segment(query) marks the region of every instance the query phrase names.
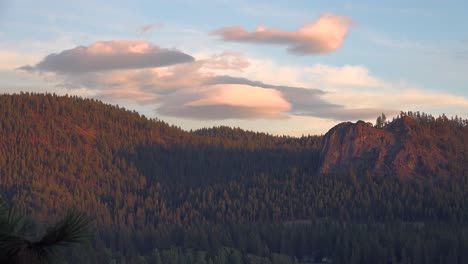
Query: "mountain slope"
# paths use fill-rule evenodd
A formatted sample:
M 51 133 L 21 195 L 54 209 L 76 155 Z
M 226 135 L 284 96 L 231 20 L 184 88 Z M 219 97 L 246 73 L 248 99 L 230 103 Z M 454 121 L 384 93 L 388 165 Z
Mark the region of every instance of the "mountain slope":
M 16 203 L 33 216 L 44 221 L 54 219 L 72 206 L 86 211 L 95 220 L 97 231 L 92 253 L 73 255 L 83 263 L 137 263 L 142 255 L 146 261 L 158 257 L 154 249 L 162 249 L 168 254 L 192 254 L 190 249 L 205 255 L 207 251 L 221 255 L 227 246 L 230 253 L 241 252 L 246 260 L 256 256 L 267 264 L 280 254 L 291 258 L 320 260 L 325 256 L 332 256 L 339 262 L 355 257 L 357 263 L 373 263 L 389 250 L 402 262 L 418 262 L 403 260 L 402 251 L 412 259 L 425 252 L 436 259 L 451 254 L 461 257 L 467 244 L 463 241 L 468 219 L 468 183 L 466 172 L 466 144 L 462 135 L 466 135 L 466 120 L 430 120 L 422 126 L 415 116 L 402 123 L 400 118 L 378 130 L 362 122 L 340 124 L 325 136 L 279 137 L 224 127 L 187 131 L 115 106 L 107 105 L 95 100 L 51 95 L 22 94 L 18 95 L 0 95 L 0 194 L 2 198 Z M 408 153 L 423 154 L 424 170 L 401 166 L 397 162 Z M 410 239 L 427 244 L 411 253 L 412 247 L 403 242 Z M 452 245 L 457 252 L 445 251 L 443 246 L 426 241 L 442 241 L 443 236 L 447 239 L 444 245 Z M 398 225 L 372 226 L 375 221 L 386 223 L 402 222 L 407 224 Z M 411 226 L 415 223 L 428 222 L 423 230 Z M 365 247 L 374 249 L 375 255 L 365 253 Z M 371 235 L 366 228 L 378 232 Z M 386 174 L 398 177 L 377 177 Z M 356 258 L 357 251 L 363 258 Z
M 403 114 L 382 128 L 375 128 L 370 124 L 360 121 L 354 124 L 349 122 L 340 124 L 331 129 L 324 137 L 324 141 L 322 153 L 323 159 L 321 166 L 321 172 L 337 171 L 342 170 L 347 171 L 354 169 L 362 173 L 369 173 L 373 175 L 395 175 L 400 177 L 459 176 L 467 171 L 467 157 L 468 127 L 463 120 L 450 120 L 444 116 L 436 118 L 418 113 Z

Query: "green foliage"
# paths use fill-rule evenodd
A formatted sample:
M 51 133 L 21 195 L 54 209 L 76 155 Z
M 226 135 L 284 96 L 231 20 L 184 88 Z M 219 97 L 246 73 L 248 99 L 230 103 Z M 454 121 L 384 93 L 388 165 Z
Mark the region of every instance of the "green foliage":
M 84 214 L 73 209 L 68 211 L 62 220 L 58 222 L 47 230 L 44 236 L 37 242 L 37 246 L 47 248 L 53 246 L 68 246 L 73 244 L 77 244 L 86 242 L 90 240 L 91 223 L 89 218 Z
M 376 128 L 383 128 L 387 123 L 387 119 L 385 114 L 383 112 L 381 115 L 377 117 L 375 125 Z
M 52 263 L 59 259 L 58 252 L 59 248 L 69 246 L 72 244 L 88 242 L 90 235 L 90 221 L 87 216 L 74 210 L 68 212 L 64 218 L 46 231 L 44 235 L 38 240 L 32 240 L 26 233 L 25 217 L 18 214 L 12 208 L 7 210 L 3 204 L 0 213 L 0 262 L 16 264 Z
M 12 206 L 8 207 L 0 198 L 0 240 L 1 240 L 10 235 L 21 235 L 27 227 L 28 222 L 26 218 L 18 211 L 17 207 Z
M 0 192 L 5 199 L 11 200 L 40 222 L 49 222 L 73 206 L 85 212 L 96 222 L 96 235 L 90 248 L 75 250 L 66 255 L 71 263 L 214 263 L 291 263 L 320 261 L 329 257 L 337 263 L 378 263 L 383 259 L 395 259 L 401 263 L 417 263 L 422 255 L 442 263 L 451 258 L 461 263 L 467 251 L 468 182 L 465 165 L 456 160 L 445 165 L 450 177 L 427 177 L 422 171 L 419 177 L 404 178 L 399 175 L 375 177 L 357 169 L 341 174 L 318 175 L 323 138 L 319 136 L 286 137 L 222 127 L 187 132 L 154 119 L 149 119 L 136 113 L 88 99 L 50 95 L 0 95 Z M 400 119 L 408 116 L 416 120 L 421 131 L 429 130 L 438 135 L 443 132 L 445 145 L 437 146 L 451 152 L 459 152 L 466 149 L 467 121 L 459 118 L 433 117 L 418 113 L 403 113 L 382 129 L 395 129 Z M 81 241 L 86 219 L 73 214 L 51 228 L 41 245 Z M 0 229 L 7 230 L 8 217 L 0 217 Z M 434 144 L 433 140 L 422 135 L 420 144 Z

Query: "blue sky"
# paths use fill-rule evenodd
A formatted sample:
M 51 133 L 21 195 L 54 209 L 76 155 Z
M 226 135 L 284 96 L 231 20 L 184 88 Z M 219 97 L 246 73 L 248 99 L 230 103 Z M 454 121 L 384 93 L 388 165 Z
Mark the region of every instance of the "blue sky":
M 110 103 L 116 103 L 188 129 L 217 125 L 228 125 L 277 134 L 321 134 L 340 121 L 371 120 L 381 111 L 392 115 L 402 110 L 421 110 L 435 115 L 443 113 L 468 117 L 468 18 L 465 14 L 468 7 L 465 1 L 171 1 L 17 1 L 1 0 L 0 8 L 0 94 L 24 91 L 65 93 L 98 98 Z M 63 72 L 63 68 L 77 69 L 75 63 L 81 60 L 103 63 L 104 68 Z M 162 55 L 193 58 L 160 62 Z M 304 45 L 301 55 L 287 50 L 295 45 Z M 302 34 L 301 27 L 313 26 L 313 34 Z M 53 61 L 45 56 L 54 53 L 65 60 Z M 237 26 L 236 33 L 222 31 Z M 136 62 L 122 68 L 129 59 Z M 149 58 L 156 60 L 149 63 L 141 61 Z M 16 69 L 28 65 L 27 71 Z M 112 53 L 97 54 L 110 49 Z M 320 27 L 325 33 L 316 34 Z M 73 50 L 66 56 L 65 50 Z

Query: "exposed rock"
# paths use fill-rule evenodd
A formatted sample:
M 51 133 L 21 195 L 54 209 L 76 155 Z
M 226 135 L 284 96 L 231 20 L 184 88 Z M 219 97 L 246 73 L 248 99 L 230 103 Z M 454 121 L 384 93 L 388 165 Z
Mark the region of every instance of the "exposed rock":
M 324 137 L 322 155 L 322 164 L 321 169 L 322 173 L 354 170 L 360 172 L 368 172 L 374 175 L 396 175 L 401 177 L 433 175 L 444 176 L 448 175 L 448 171 L 451 163 L 457 162 L 462 165 L 465 154 L 463 148 L 466 136 L 466 128 L 454 131 L 460 133 L 459 137 L 453 137 L 455 132 L 446 126 L 439 126 L 435 123 L 431 124 L 424 124 L 419 120 L 404 115 L 381 129 L 375 128 L 371 124 L 360 121 L 353 123 L 348 122 L 339 124 L 330 130 Z

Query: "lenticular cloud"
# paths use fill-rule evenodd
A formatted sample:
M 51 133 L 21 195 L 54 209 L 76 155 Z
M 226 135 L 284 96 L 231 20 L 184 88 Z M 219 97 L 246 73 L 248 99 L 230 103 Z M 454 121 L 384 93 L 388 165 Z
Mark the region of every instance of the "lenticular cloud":
M 220 36 L 223 41 L 244 42 L 266 44 L 271 44 L 286 45 L 289 51 L 296 54 L 324 54 L 332 52 L 339 48 L 342 44 L 352 24 L 351 19 L 333 14 L 324 14 L 315 22 L 306 25 L 294 31 L 285 31 L 280 29 L 270 28 L 266 28 L 262 26 L 257 27 L 255 31 L 249 32 L 240 27 L 228 27 L 217 30 L 212 34 Z
M 200 119 L 226 119 L 277 118 L 285 117 L 284 112 L 289 110 L 291 106 L 283 97 L 281 92 L 277 90 L 241 84 L 217 84 L 180 90 L 167 96 L 161 106 L 159 107 L 158 112 L 171 116 Z
M 54 54 L 47 55 L 44 59 L 34 66 L 23 66 L 18 69 L 29 71 L 52 72 L 62 74 L 76 74 L 123 69 L 136 69 L 161 67 L 194 61 L 194 57 L 176 50 L 164 49 L 150 43 L 143 41 L 116 40 L 104 41 L 97 42 L 87 47 L 81 46 Z

